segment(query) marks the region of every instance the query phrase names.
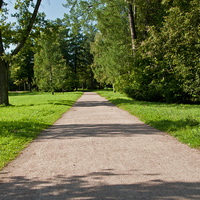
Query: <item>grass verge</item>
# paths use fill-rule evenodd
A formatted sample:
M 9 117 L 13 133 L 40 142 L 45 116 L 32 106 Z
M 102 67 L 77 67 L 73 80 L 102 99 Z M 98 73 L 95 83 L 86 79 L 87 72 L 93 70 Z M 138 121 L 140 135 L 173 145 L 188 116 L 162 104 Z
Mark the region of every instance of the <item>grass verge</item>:
M 127 111 L 131 114 L 136 116 L 142 121 L 149 125 L 162 131 L 166 132 L 175 137 L 180 141 L 187 144 L 191 147 L 200 149 L 200 105 L 178 104 L 172 104 L 152 102 L 141 101 L 137 101 L 125 96 L 125 95 L 103 90 L 105 91 L 95 91 L 99 94 L 107 99 L 114 104 L 123 109 Z
M 11 93 L 9 98 L 11 106 L 0 106 L 0 170 L 10 161 L 20 154 L 20 153 L 26 146 L 29 143 L 36 138 L 39 133 L 54 123 L 65 112 L 69 109 L 82 94 L 82 92 L 72 92 L 63 94 L 56 93 L 54 96 L 49 93 Z

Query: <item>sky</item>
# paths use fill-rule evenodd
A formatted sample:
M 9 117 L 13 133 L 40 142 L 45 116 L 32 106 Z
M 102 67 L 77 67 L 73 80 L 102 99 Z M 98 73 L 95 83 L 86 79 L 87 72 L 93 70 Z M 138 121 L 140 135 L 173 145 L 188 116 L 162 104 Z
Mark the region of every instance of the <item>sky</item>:
M 46 19 L 54 20 L 58 18 L 62 19 L 64 17 L 64 13 L 67 13 L 68 11 L 68 9 L 62 6 L 64 5 L 61 4 L 65 4 L 68 2 L 65 0 L 42 0 L 41 4 L 39 8 L 39 12 L 44 12 L 46 15 Z M 8 13 L 13 13 L 15 12 L 14 9 L 15 0 L 8 0 L 8 8 L 10 12 Z M 9 17 L 9 21 L 14 21 L 14 19 Z M 36 1 L 37 0 L 33 1 L 36 2 Z
M 39 12 L 45 12 L 46 16 L 46 19 L 54 20 L 58 18 L 62 18 L 61 19 L 64 17 L 64 13 L 67 13 L 67 8 L 65 8 L 61 5 L 64 4 L 65 4 L 68 2 L 65 0 L 42 0 L 41 7 L 40 5 Z
M 47 15 L 46 16 L 45 20 L 46 19 L 54 20 L 58 18 L 63 19 L 64 15 L 64 13 L 67 13 L 68 11 L 68 9 L 62 6 L 62 4 L 66 4 L 68 2 L 65 0 L 42 0 L 42 2 L 39 9 L 39 12 L 43 12 Z M 14 4 L 15 0 L 8 0 L 8 8 L 13 14 L 14 8 Z M 9 17 L 8 20 L 9 21 L 13 22 L 14 20 L 14 19 Z M 11 45 L 10 49 L 7 51 L 9 51 L 15 47 Z

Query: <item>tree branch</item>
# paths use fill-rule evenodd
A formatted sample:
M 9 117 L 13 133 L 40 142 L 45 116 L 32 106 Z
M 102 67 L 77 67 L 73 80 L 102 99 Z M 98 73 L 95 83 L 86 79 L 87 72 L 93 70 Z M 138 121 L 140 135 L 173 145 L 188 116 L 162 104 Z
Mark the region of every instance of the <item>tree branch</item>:
M 24 45 L 26 41 L 26 40 L 28 37 L 30 33 L 36 18 L 40 5 L 42 0 L 37 0 L 37 1 L 34 11 L 30 20 L 30 22 L 27 28 L 25 36 L 22 38 L 21 42 L 20 42 L 12 53 L 12 55 L 16 55 L 21 49 Z

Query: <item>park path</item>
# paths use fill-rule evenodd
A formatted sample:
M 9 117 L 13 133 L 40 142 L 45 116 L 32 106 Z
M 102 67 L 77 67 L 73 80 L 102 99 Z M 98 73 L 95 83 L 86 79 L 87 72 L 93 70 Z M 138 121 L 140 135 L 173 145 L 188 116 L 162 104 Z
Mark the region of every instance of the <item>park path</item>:
M 168 199 L 172 200 L 183 199 L 200 199 L 200 151 L 192 149 L 185 145 L 180 143 L 175 139 L 141 122 L 135 117 L 111 104 L 104 98 L 94 93 L 87 92 L 75 103 L 73 107 L 58 120 L 53 126 L 42 132 L 40 136 L 23 151 L 23 153 L 0 172 L 0 200 L 73 200 L 77 199 L 104 200 L 140 200 Z

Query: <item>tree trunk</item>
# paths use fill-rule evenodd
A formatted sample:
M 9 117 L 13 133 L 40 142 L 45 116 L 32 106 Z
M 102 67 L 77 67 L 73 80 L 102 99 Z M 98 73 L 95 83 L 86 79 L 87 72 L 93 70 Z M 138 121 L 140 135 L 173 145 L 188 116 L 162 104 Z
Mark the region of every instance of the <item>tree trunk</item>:
M 135 41 L 137 38 L 135 26 L 135 23 L 133 11 L 133 7 L 132 3 L 131 3 L 127 0 L 125 1 L 128 3 L 128 7 L 129 21 L 131 33 L 132 45 L 133 52 L 135 52 L 136 48 L 135 43 Z M 135 13 L 136 11 L 136 7 L 134 7 Z
M 74 57 L 74 73 L 77 74 L 77 48 L 75 46 Z
M 7 105 L 9 104 L 8 93 L 8 63 L 4 60 L 2 60 L 1 56 L 3 56 L 4 52 L 3 42 L 2 37 L 2 31 L 0 26 L 0 104 L 4 104 Z M 0 10 L 2 7 L 3 1 L 0 1 Z
M 31 86 L 32 78 L 30 77 L 28 77 L 28 88 L 30 93 L 32 90 Z
M 50 73 L 50 84 L 52 95 L 54 95 L 54 92 L 52 78 L 52 70 L 51 63 L 49 67 Z
M 90 68 L 91 78 L 90 82 L 91 80 L 91 88 L 93 91 L 94 87 L 94 74 L 92 70 L 92 68 Z
M 135 27 L 137 24 L 137 8 L 135 4 L 134 5 L 134 17 Z
M 4 60 L 0 59 L 0 104 L 4 104 L 7 105 L 9 104 L 8 93 L 8 65 Z
M 113 88 L 113 93 L 116 93 L 114 83 L 112 84 Z
M 26 91 L 26 83 L 23 84 L 24 88 L 24 91 Z
M 77 47 L 75 46 L 74 55 L 74 71 L 76 79 L 77 79 Z M 77 82 L 76 84 L 75 88 L 76 92 L 78 90 L 77 86 Z M 74 44 L 77 45 L 77 41 L 76 44 Z

